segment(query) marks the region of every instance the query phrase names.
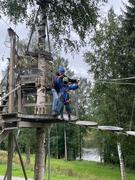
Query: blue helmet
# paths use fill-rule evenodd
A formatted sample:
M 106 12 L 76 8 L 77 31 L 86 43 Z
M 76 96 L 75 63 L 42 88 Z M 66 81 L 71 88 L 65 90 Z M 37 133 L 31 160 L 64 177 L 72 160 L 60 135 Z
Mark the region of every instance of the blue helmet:
M 64 67 L 59 67 L 58 72 L 59 73 L 64 74 L 65 72 L 65 71 Z

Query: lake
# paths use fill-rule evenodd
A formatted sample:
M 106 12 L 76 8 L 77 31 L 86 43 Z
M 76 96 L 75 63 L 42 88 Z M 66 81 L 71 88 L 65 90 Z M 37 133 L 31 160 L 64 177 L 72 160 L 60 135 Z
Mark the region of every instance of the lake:
M 97 148 L 92 148 L 86 149 L 88 148 L 82 148 L 82 160 L 93 161 L 97 162 L 101 162 L 101 158 Z M 79 159 L 78 157 L 77 159 Z

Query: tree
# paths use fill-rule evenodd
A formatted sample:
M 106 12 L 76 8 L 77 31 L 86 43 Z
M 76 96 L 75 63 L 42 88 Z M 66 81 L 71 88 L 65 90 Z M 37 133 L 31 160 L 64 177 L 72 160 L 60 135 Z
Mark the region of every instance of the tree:
M 134 13 L 135 9 L 135 2 L 132 0 L 128 0 L 128 3 L 130 4 L 126 5 L 126 11 L 123 13 L 125 14 L 124 23 L 125 28 L 128 33 L 128 35 L 131 35 L 135 30 L 135 17 Z
M 131 109 L 133 108 L 133 104 L 134 90 L 133 86 L 127 85 L 122 85 L 118 83 L 124 83 L 125 81 L 112 82 L 111 78 L 114 79 L 126 77 L 133 76 L 135 67 L 134 60 L 134 53 L 133 36 L 128 31 L 127 29 L 128 23 L 125 27 L 125 21 L 119 21 L 114 13 L 112 9 L 108 13 L 107 18 L 99 24 L 94 36 L 91 40 L 92 44 L 92 50 L 85 55 L 86 61 L 90 66 L 90 70 L 94 75 L 96 82 L 90 95 L 91 104 L 90 107 L 91 114 L 93 115 L 93 118 L 97 119 L 99 124 L 112 125 L 123 127 L 128 130 L 131 118 Z M 116 138 L 110 134 L 103 133 L 96 136 L 99 140 L 99 144 L 104 157 L 104 162 L 118 163 L 118 158 L 116 148 Z M 128 166 L 129 164 L 130 154 L 134 154 L 134 148 L 131 148 L 131 141 L 133 144 L 133 139 L 130 141 L 123 137 L 121 138 L 121 142 L 123 149 L 124 157 Z M 129 155 L 126 151 L 127 146 L 130 152 Z M 134 160 L 132 158 L 132 164 L 134 164 Z M 131 83 L 134 81 L 126 81 Z M 134 126 L 131 127 L 134 128 Z
M 0 1 L 1 7 L 0 6 L 1 13 L 3 13 L 10 18 L 10 20 L 14 22 L 14 23 L 21 22 L 30 18 L 29 12 L 33 13 L 36 7 L 36 3 L 40 5 L 46 13 L 48 17 L 50 28 L 50 32 L 55 39 L 57 43 L 57 44 L 62 45 L 63 43 L 66 45 L 75 47 L 76 45 L 76 40 L 73 40 L 71 31 L 73 30 L 78 34 L 81 39 L 81 41 L 85 39 L 87 32 L 91 32 L 91 28 L 96 25 L 98 14 L 98 7 L 99 3 L 103 3 L 107 1 L 105 0 L 94 0 L 96 1 L 88 0 L 84 0 L 74 1 L 76 0 L 71 1 L 67 0 L 63 1 L 55 0 L 50 1 L 48 0 L 45 1 L 41 0 L 30 0 L 18 1 L 16 0 L 12 1 L 6 0 L 2 0 Z

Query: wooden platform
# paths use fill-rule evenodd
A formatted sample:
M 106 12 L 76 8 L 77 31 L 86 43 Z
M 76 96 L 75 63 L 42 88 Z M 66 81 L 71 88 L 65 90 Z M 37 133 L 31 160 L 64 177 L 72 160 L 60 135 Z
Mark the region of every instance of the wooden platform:
M 8 128 L 19 128 L 23 127 L 28 128 L 26 127 L 30 128 L 41 127 L 45 127 L 49 124 L 55 123 L 59 123 L 70 122 L 68 119 L 67 115 L 64 115 L 64 119 L 59 118 L 61 117 L 54 116 L 50 114 L 40 115 L 28 115 L 16 113 L 5 113 L 0 115 L 0 127 L 1 129 Z M 71 120 L 72 122 L 77 120 L 77 117 L 75 116 L 71 116 Z
M 22 121 L 36 122 L 40 122 L 49 123 L 47 122 L 51 123 L 50 122 L 54 123 L 59 121 L 63 121 L 57 117 L 50 114 L 38 115 L 37 114 L 33 115 L 18 114 L 18 116 L 17 117 Z

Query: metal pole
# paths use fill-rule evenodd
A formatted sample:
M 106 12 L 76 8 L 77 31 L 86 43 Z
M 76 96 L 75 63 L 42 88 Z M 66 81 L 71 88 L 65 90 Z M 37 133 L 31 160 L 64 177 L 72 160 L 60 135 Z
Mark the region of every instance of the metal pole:
M 124 162 L 122 155 L 121 145 L 120 142 L 119 143 L 117 139 L 117 147 L 119 159 L 120 164 L 121 176 L 121 180 L 126 180 L 126 175 L 125 171 Z
M 66 127 L 64 122 L 64 138 L 65 150 L 65 159 L 67 162 L 67 140 Z

